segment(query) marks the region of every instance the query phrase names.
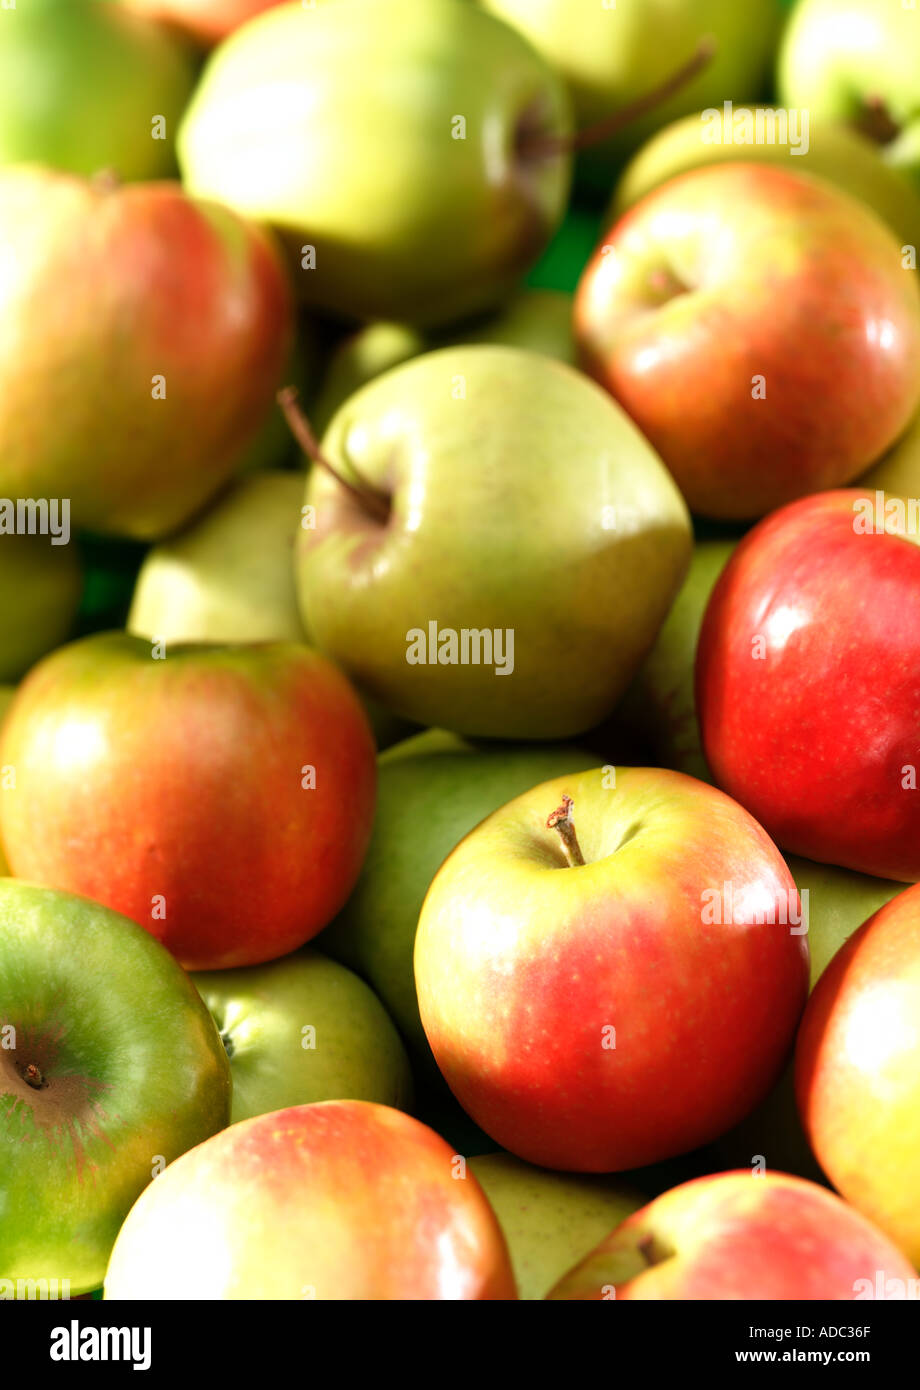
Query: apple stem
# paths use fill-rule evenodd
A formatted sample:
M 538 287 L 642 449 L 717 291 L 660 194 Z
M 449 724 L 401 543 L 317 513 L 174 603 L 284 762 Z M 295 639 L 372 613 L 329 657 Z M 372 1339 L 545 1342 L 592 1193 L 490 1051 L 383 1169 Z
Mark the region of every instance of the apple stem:
M 277 393 L 277 401 L 294 437 L 304 454 L 315 464 L 326 470 L 359 504 L 366 511 L 380 521 L 388 521 L 390 514 L 390 499 L 361 476 L 352 463 L 351 470 L 358 482 L 353 483 L 344 478 L 322 451 L 307 417 L 298 404 L 298 392 L 295 386 L 287 386 Z
M 560 837 L 565 855 L 570 867 L 584 866 L 585 862 L 578 842 L 572 817 L 573 799 L 564 793 L 561 804 L 546 820 L 546 828 L 555 829 Z
M 680 90 L 711 62 L 717 50 L 716 40 L 712 37 L 704 37 L 699 43 L 693 55 L 658 86 L 644 94 L 603 120 L 567 136 L 536 136 L 523 142 L 518 152 L 525 158 L 537 158 L 566 153 L 575 153 L 602 143 L 645 114 L 656 109 Z
M 23 1077 L 27 1084 L 34 1089 L 43 1089 L 45 1082 L 42 1072 L 35 1064 L 30 1063 L 25 1066 L 22 1073 Z
M 856 123 L 857 129 L 868 139 L 881 146 L 891 143 L 900 134 L 900 127 L 891 117 L 885 101 L 877 95 L 872 95 L 865 102 L 863 113 Z

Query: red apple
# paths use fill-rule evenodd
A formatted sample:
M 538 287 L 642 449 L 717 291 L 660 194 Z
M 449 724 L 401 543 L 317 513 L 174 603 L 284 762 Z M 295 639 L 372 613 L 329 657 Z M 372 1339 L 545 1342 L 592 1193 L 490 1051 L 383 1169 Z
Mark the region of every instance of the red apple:
M 125 6 L 152 19 L 172 24 L 186 31 L 203 44 L 213 45 L 251 18 L 285 0 L 120 0 Z
M 841 948 L 823 974 L 805 1011 L 796 1050 L 796 1091 L 802 1122 L 822 1169 L 845 1198 L 880 1227 L 920 1267 L 920 903 L 920 887 L 909 888 L 871 917 Z
M 755 816 L 780 846 L 804 857 L 886 878 L 912 882 L 920 878 L 920 608 L 920 549 L 917 532 L 910 536 L 911 509 L 898 500 L 854 489 L 802 499 L 763 521 L 742 541 L 717 583 L 704 620 L 697 655 L 697 706 L 705 755 L 717 783 Z
M 106 1276 L 107 1299 L 515 1300 L 517 1296 L 505 1238 L 479 1184 L 460 1157 L 431 1129 L 397 1110 L 368 1102 L 340 1101 L 294 1107 L 238 1123 L 170 1165 L 134 1205 L 119 1234 Z
M 547 1295 L 552 1300 L 818 1300 L 902 1299 L 920 1297 L 920 1282 L 908 1261 L 877 1228 L 834 1195 L 815 1184 L 784 1174 L 760 1174 L 738 1171 L 700 1178 L 676 1187 L 629 1217 Z
M 0 832 L 14 875 L 89 896 L 133 918 L 163 942 L 189 969 L 216 969 L 253 964 L 286 954 L 316 934 L 342 905 L 355 881 L 369 837 L 374 801 L 375 763 L 373 738 L 358 698 L 335 666 L 303 645 L 282 643 L 235 647 L 182 646 L 154 660 L 150 644 L 122 632 L 89 637 L 60 649 L 37 666 L 20 688 L 3 729 L 0 764 L 14 768 L 16 786 L 0 792 Z
M 674 475 L 693 511 L 716 518 L 751 519 L 802 495 L 850 482 L 898 438 L 920 401 L 920 291 L 893 234 L 866 206 L 823 181 L 768 166 L 732 164 L 693 170 L 654 190 L 611 228 L 580 279 L 575 308 L 576 336 L 583 363 L 629 412 Z
M 447 858 L 429 888 L 416 932 L 415 969 L 422 1022 L 439 1067 L 466 1112 L 500 1145 L 530 1162 L 565 1170 L 612 1171 L 637 1167 L 690 1150 L 725 1131 L 763 1098 L 781 1068 L 807 994 L 808 957 L 794 882 L 778 851 L 746 811 L 714 788 L 673 771 L 616 768 L 583 772 L 545 782 L 487 817 Z

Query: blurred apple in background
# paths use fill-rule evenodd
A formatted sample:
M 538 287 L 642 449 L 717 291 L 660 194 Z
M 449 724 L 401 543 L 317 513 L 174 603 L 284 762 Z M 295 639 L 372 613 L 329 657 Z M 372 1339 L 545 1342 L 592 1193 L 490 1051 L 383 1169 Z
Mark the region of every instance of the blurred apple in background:
M 889 448 L 904 430 L 920 402 L 920 291 L 916 277 L 904 270 L 899 242 L 868 208 L 824 181 L 768 166 L 732 164 L 691 170 L 652 192 L 609 230 L 582 278 L 576 298 L 576 335 L 583 364 L 627 410 L 668 465 L 693 512 L 730 521 L 754 518 L 798 496 L 848 483 Z
M 14 874 L 88 895 L 130 916 L 157 937 L 189 968 L 212 969 L 254 964 L 286 954 L 320 931 L 346 900 L 363 860 L 373 817 L 375 774 L 373 737 L 357 697 L 337 668 L 306 646 L 284 643 L 243 646 L 167 646 L 158 657 L 152 645 L 123 633 L 103 633 L 60 649 L 36 667 L 20 688 L 0 742 L 0 763 L 15 767 L 15 787 L 0 794 L 0 832 Z
M 786 104 L 807 108 L 817 116 L 846 121 L 876 138 L 886 160 L 920 178 L 920 28 L 914 0 L 802 0 L 793 11 L 781 45 L 778 68 L 779 95 Z
M 887 1233 L 915 1264 L 920 1264 L 920 1216 L 916 1200 L 920 1177 L 920 887 L 910 887 L 876 913 L 844 946 L 826 969 L 806 1009 L 796 1048 L 796 1088 L 802 1121 L 823 1170 L 845 1199 Z
M 329 1100 L 366 1100 L 408 1110 L 413 1090 L 408 1060 L 394 1025 L 371 989 L 353 973 L 311 949 L 305 950 L 259 967 L 193 974 L 192 979 L 213 1017 L 229 1057 L 233 1082 L 232 1123 L 291 1106 Z
M 760 1175 L 732 1172 L 701 1178 L 673 1189 L 630 1217 L 551 1290 L 553 1300 L 853 1300 L 859 1298 L 906 1298 L 917 1282 L 913 1267 L 878 1229 L 825 1189 L 785 1174 Z
M 795 925 L 799 904 L 793 880 L 774 845 L 742 808 L 711 787 L 675 772 L 621 767 L 554 778 L 502 807 L 462 841 L 438 871 L 426 896 L 415 941 L 415 971 L 422 1022 L 439 1067 L 466 1112 L 500 1145 L 532 1163 L 580 1171 L 621 1171 L 686 1152 L 724 1132 L 762 1099 L 780 1071 L 807 994 L 808 946 Z
M 180 163 L 189 192 L 225 203 L 258 221 L 270 223 L 285 236 L 302 298 L 336 315 L 432 324 L 450 322 L 487 310 L 509 295 L 546 245 L 563 215 L 570 182 L 571 156 L 558 146 L 571 132 L 570 103 L 562 81 L 518 33 L 465 0 L 387 0 L 339 0 L 334 5 L 275 7 L 231 36 L 212 56 L 185 116 L 179 136 Z
M 438 730 L 427 730 L 390 749 L 379 758 L 377 812 L 368 850 L 354 889 L 341 912 L 316 943 L 367 979 L 386 1005 L 416 1057 L 430 1060 L 430 1052 L 419 1015 L 412 956 L 418 918 L 430 882 L 448 854 L 480 821 L 514 797 L 554 775 L 579 772 L 595 765 L 595 756 L 572 745 L 477 745 Z
M 79 1294 L 100 1286 L 113 1241 L 132 1202 L 162 1167 L 230 1122 L 230 1068 L 216 1028 L 191 983 L 167 951 L 132 922 L 87 899 L 0 879 L 0 1035 L 0 1206 L 3 1238 L 0 1244 L 0 1279 L 70 1280 L 70 1293 Z
M 77 613 L 83 584 L 82 564 L 75 543 L 53 544 L 50 535 L 8 533 L 0 535 L 0 682 L 16 681 L 35 661 L 65 640 L 71 633 Z
M 0 164 L 39 163 L 89 176 L 104 168 L 114 169 L 123 180 L 155 179 L 171 176 L 176 170 L 174 149 L 179 120 L 198 76 L 193 52 L 178 36 L 105 0 L 19 0 L 19 4 L 0 5 Z
M 15 687 L 8 687 L 0 686 L 0 739 L 2 739 L 2 729 L 10 706 L 15 695 Z M 3 850 L 2 841 L 0 841 L 0 877 L 9 875 L 10 869 Z M 4 789 L 3 768 L 0 764 L 0 796 Z
M 190 201 L 176 183 L 115 186 L 108 180 L 85 181 L 34 167 L 0 169 L 0 263 L 16 264 L 17 275 L 0 277 L 0 496 L 70 499 L 73 526 L 145 540 L 158 538 L 183 524 L 226 483 L 270 409 L 291 341 L 290 291 L 273 242 L 225 208 Z
M 482 1186 L 502 1228 L 509 1249 L 520 1300 L 544 1299 L 554 1283 L 597 1244 L 609 1231 L 644 1204 L 645 1198 L 622 1181 L 546 1171 L 523 1162 L 506 1153 L 498 1152 L 473 1157 L 468 1166 Z
M 920 579 L 920 529 L 904 503 L 863 489 L 850 489 L 802 499 L 766 518 L 739 545 L 715 587 L 703 625 L 697 655 L 697 701 L 705 755 L 718 784 L 749 809 L 782 848 L 821 862 L 909 882 L 920 879 L 920 793 L 917 789 L 917 711 L 920 698 L 920 630 L 915 599 Z
M 920 414 L 918 414 L 894 448 L 859 480 L 860 487 L 873 491 L 879 489 L 906 499 L 920 498 Z
M 622 411 L 595 384 L 565 364 L 517 348 L 476 345 L 441 349 L 391 370 L 347 400 L 323 437 L 323 453 L 339 476 L 314 468 L 305 500 L 315 508 L 316 527 L 300 531 L 297 568 L 302 613 L 319 647 L 340 663 L 362 689 L 403 717 L 470 735 L 522 739 L 556 739 L 577 735 L 609 714 L 654 640 L 686 569 L 691 545 L 689 519 L 677 489 L 656 455 Z
M 106 1276 L 106 1299 L 467 1300 L 515 1299 L 515 1285 L 506 1245 L 497 1221 L 474 1176 L 457 1171 L 458 1156 L 432 1130 L 394 1109 L 362 1102 L 346 1101 L 295 1107 L 239 1123 L 169 1167 L 135 1205 L 121 1230 Z
M 176 27 L 186 32 L 202 45 L 211 46 L 258 14 L 279 4 L 285 0 L 120 0 L 127 8 L 145 16 Z M 315 6 L 318 0 L 309 0 L 306 8 Z
M 920 234 L 920 194 L 905 173 L 886 164 L 876 145 L 866 136 L 836 121 L 814 119 L 812 112 L 778 111 L 772 107 L 735 107 L 728 118 L 721 107 L 689 115 L 658 132 L 637 153 L 620 176 L 609 211 L 612 221 L 655 189 L 677 175 L 699 167 L 730 162 L 740 162 L 783 166 L 790 172 L 818 175 L 870 206 L 903 243 L 916 244 Z M 750 128 L 745 112 L 750 112 L 751 122 L 771 121 L 773 114 L 786 123 L 786 139 L 780 142 L 783 126 L 763 125 L 767 139 L 750 143 L 743 138 Z

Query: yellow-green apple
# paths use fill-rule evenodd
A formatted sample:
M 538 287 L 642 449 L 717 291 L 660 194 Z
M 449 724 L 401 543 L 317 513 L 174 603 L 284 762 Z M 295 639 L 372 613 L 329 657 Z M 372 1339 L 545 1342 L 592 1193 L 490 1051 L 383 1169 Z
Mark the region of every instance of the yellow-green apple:
M 593 726 L 610 712 L 653 641 L 685 572 L 691 546 L 689 519 L 673 480 L 628 418 L 602 390 L 570 366 L 516 347 L 474 345 L 440 349 L 389 371 L 347 400 L 323 436 L 322 453 L 330 467 L 313 469 L 306 501 L 314 510 L 315 525 L 299 532 L 297 566 L 302 612 L 313 636 L 370 695 L 406 718 L 476 736 L 523 739 L 567 738 Z
M 645 1199 L 621 1180 L 551 1172 L 525 1163 L 507 1153 L 497 1152 L 470 1158 L 469 1167 L 482 1186 L 502 1228 L 508 1246 L 520 1300 L 544 1299 L 555 1282 L 617 1225 L 643 1205 Z
M 431 1059 L 419 1014 L 413 967 L 413 953 L 418 917 L 429 885 L 448 854 L 478 823 L 514 797 L 553 776 L 582 771 L 595 765 L 595 756 L 573 745 L 476 745 L 443 731 L 429 730 L 392 747 L 379 757 L 377 810 L 369 847 L 354 889 L 341 912 L 319 940 L 321 947 L 361 974 L 378 993 L 418 1058 Z
M 0 5 L 0 90 L 4 95 L 0 114 L 0 164 L 38 162 L 86 176 L 108 167 L 127 180 L 161 178 L 175 172 L 174 144 L 179 120 L 198 76 L 193 52 L 181 39 L 157 25 L 100 0 L 21 0 Z
M 825 181 L 768 165 L 734 163 L 691 170 L 650 193 L 610 228 L 582 276 L 576 298 L 576 335 L 583 364 L 625 407 L 669 467 L 694 513 L 722 519 L 752 519 L 802 495 L 843 485 L 858 476 L 900 436 L 920 402 L 920 289 L 916 275 L 905 268 L 899 241 L 869 208 Z
M 274 7 L 233 34 L 213 54 L 179 131 L 179 151 L 185 182 L 192 193 L 217 200 L 280 230 L 294 258 L 302 298 L 339 315 L 444 324 L 488 309 L 508 295 L 544 247 L 562 216 L 570 180 L 571 157 L 563 147 L 571 126 L 570 104 L 563 82 L 519 34 L 466 0 L 388 0 L 341 0 L 333 5 Z
M 904 244 L 916 245 L 920 234 L 920 195 L 905 173 L 886 164 L 876 145 L 864 135 L 835 120 L 812 119 L 812 113 L 759 106 L 726 108 L 722 106 L 681 118 L 656 134 L 632 159 L 618 180 L 610 210 L 611 219 L 618 217 L 653 190 L 679 174 L 698 167 L 729 162 L 765 163 L 820 176 L 869 205 Z
M 203 45 L 212 46 L 258 14 L 283 2 L 283 0 L 120 0 L 128 8 L 145 16 L 181 29 Z M 318 0 L 308 0 L 307 8 L 315 5 Z
M 232 1123 L 292 1106 L 329 1100 L 360 1099 L 408 1110 L 412 1093 L 412 1080 L 407 1056 L 394 1025 L 372 990 L 348 969 L 308 948 L 282 959 L 254 967 L 193 974 L 192 979 L 215 1021 L 229 1058 L 233 1082 Z
M 236 1124 L 171 1165 L 135 1204 L 119 1234 L 106 1277 L 106 1299 L 465 1300 L 515 1299 L 515 1285 L 506 1245 L 497 1221 L 474 1176 L 463 1172 L 462 1161 L 434 1131 L 396 1110 L 367 1102 L 339 1101 L 290 1108 Z
M 780 47 L 778 81 L 783 102 L 811 110 L 816 116 L 847 121 L 877 139 L 886 160 L 920 178 L 920 32 L 915 0 L 801 0 L 791 17 Z
M 68 638 L 78 610 L 83 584 L 82 566 L 76 546 L 72 542 L 60 543 L 46 535 L 6 533 L 0 535 L 0 682 L 17 680 L 36 660 Z
M 0 878 L 0 1278 L 67 1281 L 74 1295 L 100 1286 L 113 1241 L 134 1199 L 164 1166 L 229 1123 L 231 1083 L 229 1065 L 216 1028 L 188 978 L 165 949 L 133 923 L 92 901 Z
M 651 650 L 637 673 L 620 708 L 621 716 L 641 732 L 653 751 L 656 765 L 673 768 L 705 781 L 712 780 L 701 749 L 694 694 L 694 664 L 699 633 L 706 607 L 713 588 L 736 544 L 734 540 L 703 540 L 694 545 L 689 571 Z
M 290 289 L 276 248 L 261 230 L 247 225 L 228 209 L 192 201 L 173 182 L 117 186 L 107 179 L 87 181 L 31 165 L 0 170 L 0 265 L 16 271 L 0 275 L 0 496 L 69 499 L 74 527 L 155 540 L 188 520 L 231 476 L 248 442 L 271 409 L 277 382 L 288 353 L 291 325 Z
M 372 324 L 345 339 L 330 356 L 320 395 L 309 413 L 315 430 L 324 431 L 338 409 L 359 388 L 391 368 L 438 347 L 471 342 L 495 343 L 526 348 L 574 365 L 576 356 L 572 324 L 572 296 L 554 289 L 525 289 L 512 298 L 498 313 L 436 334 L 411 325 L 384 322 Z
M 796 1094 L 804 1127 L 823 1170 L 844 1198 L 887 1233 L 915 1264 L 920 1265 L 920 1214 L 916 1200 L 920 1173 L 920 884 L 903 891 L 868 920 L 840 950 L 822 975 L 805 1012 L 796 1047 Z
M 892 450 L 872 468 L 860 478 L 859 485 L 872 491 L 879 489 L 907 499 L 920 497 L 920 413 L 918 413 Z
M 820 1300 L 847 1301 L 863 1299 L 917 1297 L 918 1280 L 908 1261 L 880 1230 L 833 1194 L 812 1183 L 789 1175 L 727 1172 L 697 1179 L 670 1190 L 628 1218 L 550 1291 L 551 1300 Z
M 2 729 L 6 716 L 15 694 L 15 687 L 8 687 L 0 686 L 0 735 L 2 735 Z M 10 875 L 10 869 L 6 859 L 1 840 L 0 841 L 0 878 Z M 7 772 L 0 763 L 0 795 L 2 795 L 5 787 Z
M 375 777 L 373 738 L 357 696 L 335 666 L 303 644 L 153 647 L 139 638 L 115 631 L 82 639 L 45 658 L 22 683 L 3 730 L 0 763 L 14 768 L 15 786 L 0 794 L 0 833 L 15 875 L 86 894 L 138 921 L 191 969 L 217 969 L 259 963 L 289 953 L 319 931 L 343 904 L 357 876 L 372 825 Z
M 782 848 L 818 861 L 906 882 L 920 879 L 920 792 L 917 788 L 917 707 L 920 700 L 920 624 L 914 619 L 914 598 L 920 579 L 918 504 L 859 489 L 847 489 L 796 501 L 764 520 L 742 540 L 713 591 L 698 644 L 696 694 L 704 752 L 717 784 L 747 807 Z
M 637 1167 L 687 1152 L 728 1129 L 763 1098 L 780 1070 L 806 997 L 809 961 L 794 882 L 777 849 L 746 811 L 714 788 L 678 773 L 659 769 L 597 769 L 547 781 L 495 812 L 462 841 L 437 872 L 422 907 L 415 944 L 415 971 L 422 1022 L 439 1068 L 465 1110 L 502 1147 L 531 1163 L 580 1171 L 613 1171 Z
M 587 181 L 608 190 L 611 171 L 625 152 L 634 149 L 664 123 L 695 109 L 728 99 L 743 101 L 758 96 L 768 71 L 782 12 L 776 0 L 750 0 L 743 6 L 732 0 L 620 0 L 618 5 L 595 0 L 482 0 L 485 8 L 518 28 L 565 78 L 571 90 L 579 127 L 590 127 L 659 86 L 708 39 L 715 40 L 714 56 L 696 75 L 644 114 L 638 115 L 618 137 L 589 150 L 583 161 Z

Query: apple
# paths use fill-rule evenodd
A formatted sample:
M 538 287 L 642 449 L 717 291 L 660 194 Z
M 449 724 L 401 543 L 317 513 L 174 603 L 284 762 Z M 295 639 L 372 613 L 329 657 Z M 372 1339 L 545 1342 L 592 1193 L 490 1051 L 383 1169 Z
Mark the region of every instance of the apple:
M 796 1092 L 803 1125 L 822 1168 L 843 1197 L 890 1236 L 915 1265 L 920 1265 L 920 1217 L 916 1201 L 920 1167 L 920 885 L 913 885 L 880 909 L 846 943 L 824 971 L 805 1012 L 796 1047 Z
M 505 1235 L 518 1288 L 518 1297 L 523 1300 L 545 1299 L 550 1287 L 613 1228 L 643 1205 L 644 1198 L 621 1181 L 546 1171 L 522 1162 L 507 1153 L 497 1152 L 471 1158 L 468 1166 L 482 1186 Z
M 0 736 L 2 736 L 2 729 L 6 716 L 15 694 L 15 687 L 8 687 L 0 686 Z M 10 869 L 3 850 L 2 842 L 0 842 L 0 878 L 10 875 Z M 2 794 L 6 778 L 6 770 L 0 763 L 0 794 Z
M 549 1295 L 550 1300 L 836 1300 L 917 1297 L 918 1281 L 910 1264 L 878 1229 L 828 1190 L 790 1175 L 725 1172 L 691 1181 L 674 1188 L 629 1217 L 556 1285 Z
M 634 149 L 663 124 L 690 111 L 728 99 L 745 100 L 758 94 L 766 78 L 782 14 L 776 0 L 747 0 L 742 6 L 735 0 L 620 0 L 619 5 L 592 0 L 481 0 L 486 9 L 515 26 L 565 78 L 572 92 L 578 127 L 590 127 L 663 83 L 680 64 L 690 59 L 702 40 L 713 38 L 716 44 L 714 58 L 693 78 L 650 111 L 637 117 L 617 138 L 588 151 L 582 162 L 587 182 L 608 190 L 611 171 L 626 152 Z
M 451 322 L 491 308 L 507 297 L 544 247 L 561 219 L 570 181 L 571 155 L 562 147 L 570 132 L 570 107 L 564 84 L 519 34 L 466 0 L 388 0 L 341 0 L 333 5 L 274 7 L 229 37 L 211 57 L 181 126 L 177 148 L 189 192 L 224 203 L 281 231 L 297 269 L 297 285 L 304 300 L 339 315 L 433 324 Z
M 170 955 L 139 927 L 92 901 L 0 878 L 0 1227 L 0 1279 L 67 1280 L 74 1295 L 100 1286 L 114 1238 L 132 1203 L 161 1167 L 226 1126 L 230 1113 L 230 1070 L 217 1030 L 191 983 Z
M 259 13 L 283 2 L 283 0 L 121 0 L 128 8 L 158 21 L 172 25 L 186 32 L 204 46 L 212 46 Z M 317 0 L 308 0 L 308 6 L 316 5 Z
M 695 543 L 687 576 L 649 654 L 641 666 L 620 707 L 621 716 L 636 727 L 649 742 L 656 764 L 686 773 L 706 782 L 711 780 L 700 743 L 694 696 L 694 663 L 700 628 L 711 592 L 737 542 L 730 540 L 706 540 Z
M 704 621 L 697 653 L 696 692 L 704 752 L 717 784 L 747 807 L 782 848 L 813 860 L 910 883 L 920 878 L 920 795 L 916 787 L 918 675 L 920 668 L 920 626 L 915 618 L 915 595 L 920 579 L 917 521 L 903 501 L 857 488 L 801 499 L 765 519 L 743 539 L 715 587 Z
M 439 1068 L 464 1109 L 500 1146 L 531 1163 L 576 1171 L 621 1171 L 685 1153 L 723 1133 L 761 1100 L 778 1075 L 806 997 L 809 950 L 798 926 L 799 898 L 786 865 L 764 832 L 743 809 L 714 788 L 678 773 L 657 769 L 617 768 L 584 772 L 547 781 L 495 812 L 461 842 L 437 872 L 422 907 L 415 945 L 415 972 L 422 1023 Z
M 0 535 L 0 682 L 17 681 L 36 660 L 68 637 L 78 610 L 83 584 L 82 566 L 76 547 L 71 543 L 60 544 L 46 535 L 6 533 Z
M 290 291 L 275 247 L 267 236 L 226 209 L 189 200 L 178 185 L 167 182 L 119 187 L 107 179 L 87 181 L 36 167 L 0 169 L 0 265 L 15 266 L 15 274 L 0 275 L 0 496 L 70 499 L 73 526 L 145 540 L 155 539 L 182 525 L 229 480 L 243 450 L 269 411 L 288 351 L 291 327 Z
M 691 547 L 689 521 L 677 489 L 651 448 L 605 393 L 573 368 L 532 352 L 502 346 L 476 345 L 440 349 L 389 371 L 351 397 L 335 417 L 323 438 L 322 455 L 332 468 L 314 468 L 307 490 L 316 525 L 298 534 L 297 570 L 301 610 L 318 646 L 341 664 L 360 688 L 404 718 L 474 736 L 522 739 L 565 739 L 597 724 L 613 707 L 656 636 L 685 570 Z
M 886 160 L 920 178 L 920 88 L 916 77 L 920 69 L 920 32 L 914 0 L 801 0 L 791 17 L 779 53 L 778 78 L 782 100 L 788 104 L 805 107 L 819 116 L 846 121 L 877 138 Z
M 895 494 L 905 499 L 920 497 L 920 414 L 919 412 L 894 447 L 872 468 L 859 479 L 859 485 L 873 492 L 878 489 Z
M 579 772 L 595 765 L 595 757 L 572 745 L 476 745 L 440 730 L 428 730 L 392 747 L 378 759 L 377 810 L 373 832 L 357 882 L 343 909 L 319 940 L 320 947 L 358 972 L 380 996 L 416 1056 L 430 1062 L 430 1052 L 420 1020 L 413 968 L 413 952 L 418 918 L 429 885 L 448 854 L 480 821 L 514 797 L 554 775 Z
M 0 763 L 15 770 L 15 785 L 0 794 L 0 833 L 15 876 L 86 894 L 136 920 L 166 945 L 191 970 L 256 964 L 286 954 L 317 933 L 343 905 L 357 875 L 369 837 L 374 805 L 375 770 L 373 737 L 356 695 L 335 667 L 303 644 L 275 643 L 233 647 L 184 645 L 159 648 L 123 632 L 96 634 L 60 649 L 37 666 L 20 687 L 0 742 Z
M 310 412 L 312 424 L 317 431 L 324 431 L 336 412 L 355 391 L 387 370 L 439 346 L 473 342 L 496 343 L 538 351 L 574 366 L 576 357 L 572 326 L 572 296 L 554 289 L 524 289 L 497 313 L 450 331 L 434 334 L 408 324 L 375 323 L 346 338 L 331 355 L 320 395 Z
M 904 172 L 886 164 L 876 145 L 866 136 L 837 121 L 814 118 L 813 113 L 778 111 L 773 107 L 734 107 L 729 117 L 721 104 L 717 108 L 689 115 L 657 132 L 630 161 L 619 179 L 610 208 L 610 220 L 614 220 L 656 188 L 677 175 L 698 167 L 729 162 L 761 163 L 820 176 L 870 206 L 903 243 L 916 245 L 920 234 L 920 195 Z M 756 137 L 756 120 L 771 122 L 770 112 L 775 112 L 778 122 L 786 121 L 786 139 L 782 141 L 783 125 L 764 124 L 765 141 L 749 141 L 752 130 Z
M 337 1101 L 290 1108 L 236 1124 L 171 1165 L 135 1204 L 119 1234 L 106 1277 L 105 1298 L 141 1300 L 313 1299 L 326 1300 L 491 1300 L 516 1298 L 515 1284 L 505 1242 L 495 1217 L 475 1178 L 462 1170 L 450 1147 L 426 1126 L 396 1110 L 367 1102 Z
M 693 512 L 729 521 L 754 518 L 804 494 L 848 483 L 896 441 L 920 403 L 920 291 L 916 277 L 905 270 L 898 241 L 867 207 L 822 180 L 764 165 L 734 163 L 689 171 L 652 192 L 610 229 L 584 273 L 576 297 L 576 335 L 583 364 L 627 410 L 672 472 Z
M 0 90 L 4 95 L 0 119 L 0 165 L 34 162 L 88 176 L 103 168 L 115 169 L 124 180 L 166 178 L 175 172 L 174 141 L 180 117 L 194 87 L 197 75 L 193 52 L 175 35 L 150 22 L 98 0 L 21 0 L 0 6 Z
M 282 959 L 251 968 L 198 973 L 191 977 L 214 1019 L 229 1058 L 233 1082 L 232 1123 L 295 1105 L 341 1099 L 367 1100 L 407 1110 L 413 1091 L 408 1060 L 394 1025 L 372 990 L 348 969 L 308 948 Z

